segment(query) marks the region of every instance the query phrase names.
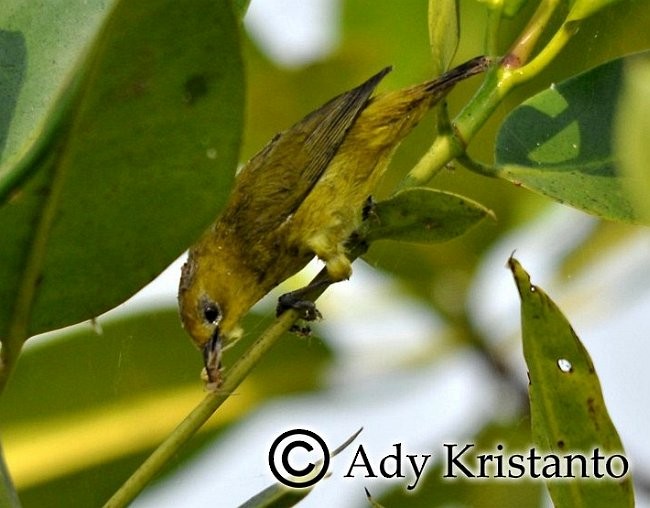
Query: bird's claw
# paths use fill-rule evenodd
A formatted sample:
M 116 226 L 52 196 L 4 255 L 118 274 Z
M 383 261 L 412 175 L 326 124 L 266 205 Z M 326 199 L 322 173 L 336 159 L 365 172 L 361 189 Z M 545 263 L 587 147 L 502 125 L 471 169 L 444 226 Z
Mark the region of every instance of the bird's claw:
M 276 310 L 276 316 L 279 316 L 290 309 L 298 310 L 300 319 L 307 321 L 314 321 L 322 318 L 321 314 L 316 307 L 315 302 L 302 298 L 302 291 L 298 290 L 293 292 L 287 293 L 280 296 L 278 300 L 278 304 Z
M 305 288 L 303 288 L 292 292 L 281 295 L 278 300 L 278 304 L 276 310 L 276 315 L 279 316 L 291 308 L 298 311 L 301 322 L 294 324 L 290 329 L 291 332 L 303 337 L 307 337 L 311 335 L 311 329 L 306 322 L 322 319 L 322 315 L 318 310 L 314 302 L 305 298 Z

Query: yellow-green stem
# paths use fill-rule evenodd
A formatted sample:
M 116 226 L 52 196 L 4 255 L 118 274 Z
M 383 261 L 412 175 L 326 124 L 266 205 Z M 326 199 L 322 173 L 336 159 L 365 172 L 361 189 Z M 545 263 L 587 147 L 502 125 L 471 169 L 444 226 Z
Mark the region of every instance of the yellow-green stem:
M 448 163 L 465 152 L 465 148 L 501 102 L 514 87 L 534 78 L 557 56 L 577 30 L 579 21 L 564 22 L 545 47 L 527 64 L 518 68 L 513 68 L 507 63 L 513 60 L 510 55 L 506 55 L 499 64 L 488 71 L 482 85 L 472 99 L 458 115 L 452 123 L 452 132 L 437 137 L 427 152 L 400 184 L 400 189 L 425 184 Z M 522 41 L 519 46 L 514 46 L 521 52 L 526 45 Z M 555 0 L 549 0 L 547 9 L 555 5 Z M 545 18 L 539 13 L 539 24 Z M 491 170 L 487 176 L 493 176 Z
M 541 72 L 560 52 L 564 48 L 571 38 L 577 31 L 579 24 L 577 21 L 570 21 L 562 24 L 552 38 L 538 54 L 535 58 L 525 65 L 517 69 L 513 69 L 508 76 L 507 85 L 510 89 L 515 86 L 530 80 Z
M 225 375 L 223 384 L 217 391 L 209 392 L 189 415 L 177 426 L 167 438 L 146 460 L 107 502 L 105 508 L 114 508 L 127 506 L 163 468 L 170 460 L 192 437 L 234 391 L 264 355 L 294 323 L 298 316 L 296 311 L 290 310 L 280 316 L 253 344 L 238 360 Z
M 527 62 L 531 54 L 541 35 L 547 26 L 550 19 L 561 0 L 543 0 L 540 4 L 526 27 L 513 44 L 507 54 L 508 58 L 507 65 L 518 67 Z
M 224 376 L 223 384 L 215 391 L 208 393 L 192 412 L 177 426 L 167 438 L 146 460 L 107 502 L 105 508 L 114 508 L 123 507 L 130 503 L 163 468 L 169 461 L 190 439 L 235 390 L 270 348 L 275 345 L 282 335 L 290 329 L 299 317 L 297 310 L 289 309 L 277 318 L 233 365 Z M 305 294 L 305 298 L 314 301 L 322 294 L 330 283 L 326 269 L 322 269 L 309 285 L 310 291 Z M 357 258 L 368 247 L 364 244 L 349 246 L 351 261 Z
M 503 13 L 503 2 L 499 2 L 494 5 L 488 5 L 487 10 L 488 8 L 487 15 L 488 15 L 486 28 L 485 41 L 485 48 L 488 55 L 493 56 L 498 55 L 498 40 L 499 30 Z

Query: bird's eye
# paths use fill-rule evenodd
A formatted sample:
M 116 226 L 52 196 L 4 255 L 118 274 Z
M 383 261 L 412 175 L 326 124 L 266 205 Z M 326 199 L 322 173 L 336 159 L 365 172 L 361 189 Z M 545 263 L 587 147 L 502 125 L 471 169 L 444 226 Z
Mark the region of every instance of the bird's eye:
M 203 316 L 205 320 L 209 323 L 214 324 L 219 321 L 221 316 L 221 312 L 218 305 L 211 303 L 204 305 L 203 312 Z

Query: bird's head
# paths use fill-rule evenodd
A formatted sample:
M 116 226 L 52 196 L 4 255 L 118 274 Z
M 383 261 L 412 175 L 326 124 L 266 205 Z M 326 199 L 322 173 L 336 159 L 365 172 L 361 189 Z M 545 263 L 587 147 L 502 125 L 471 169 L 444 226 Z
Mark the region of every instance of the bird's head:
M 237 339 L 241 334 L 241 329 L 238 324 L 250 305 L 243 300 L 242 286 L 235 281 L 231 273 L 219 273 L 219 267 L 212 264 L 205 266 L 190 253 L 187 261 L 183 267 L 178 295 L 180 315 L 184 327 L 203 354 L 208 382 L 217 382 L 223 345 Z

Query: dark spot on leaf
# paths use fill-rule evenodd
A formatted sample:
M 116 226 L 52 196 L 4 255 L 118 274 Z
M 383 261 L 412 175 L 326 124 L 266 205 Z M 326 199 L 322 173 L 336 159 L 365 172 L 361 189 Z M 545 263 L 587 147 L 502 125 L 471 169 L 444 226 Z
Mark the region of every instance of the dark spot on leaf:
M 208 93 L 208 80 L 205 75 L 197 74 L 190 77 L 185 81 L 184 88 L 184 99 L 187 104 L 192 105 L 198 100 Z
M 599 430 L 599 421 L 597 413 L 598 409 L 595 402 L 596 402 L 593 397 L 589 397 L 586 402 L 587 402 L 587 406 L 589 417 L 592 421 L 596 430 Z
M 565 442 L 562 440 L 558 440 L 557 443 L 558 448 L 563 449 L 564 449 L 565 446 Z
M 595 412 L 594 405 L 594 400 L 591 396 L 587 399 L 587 403 L 588 409 L 590 413 L 594 413 Z

